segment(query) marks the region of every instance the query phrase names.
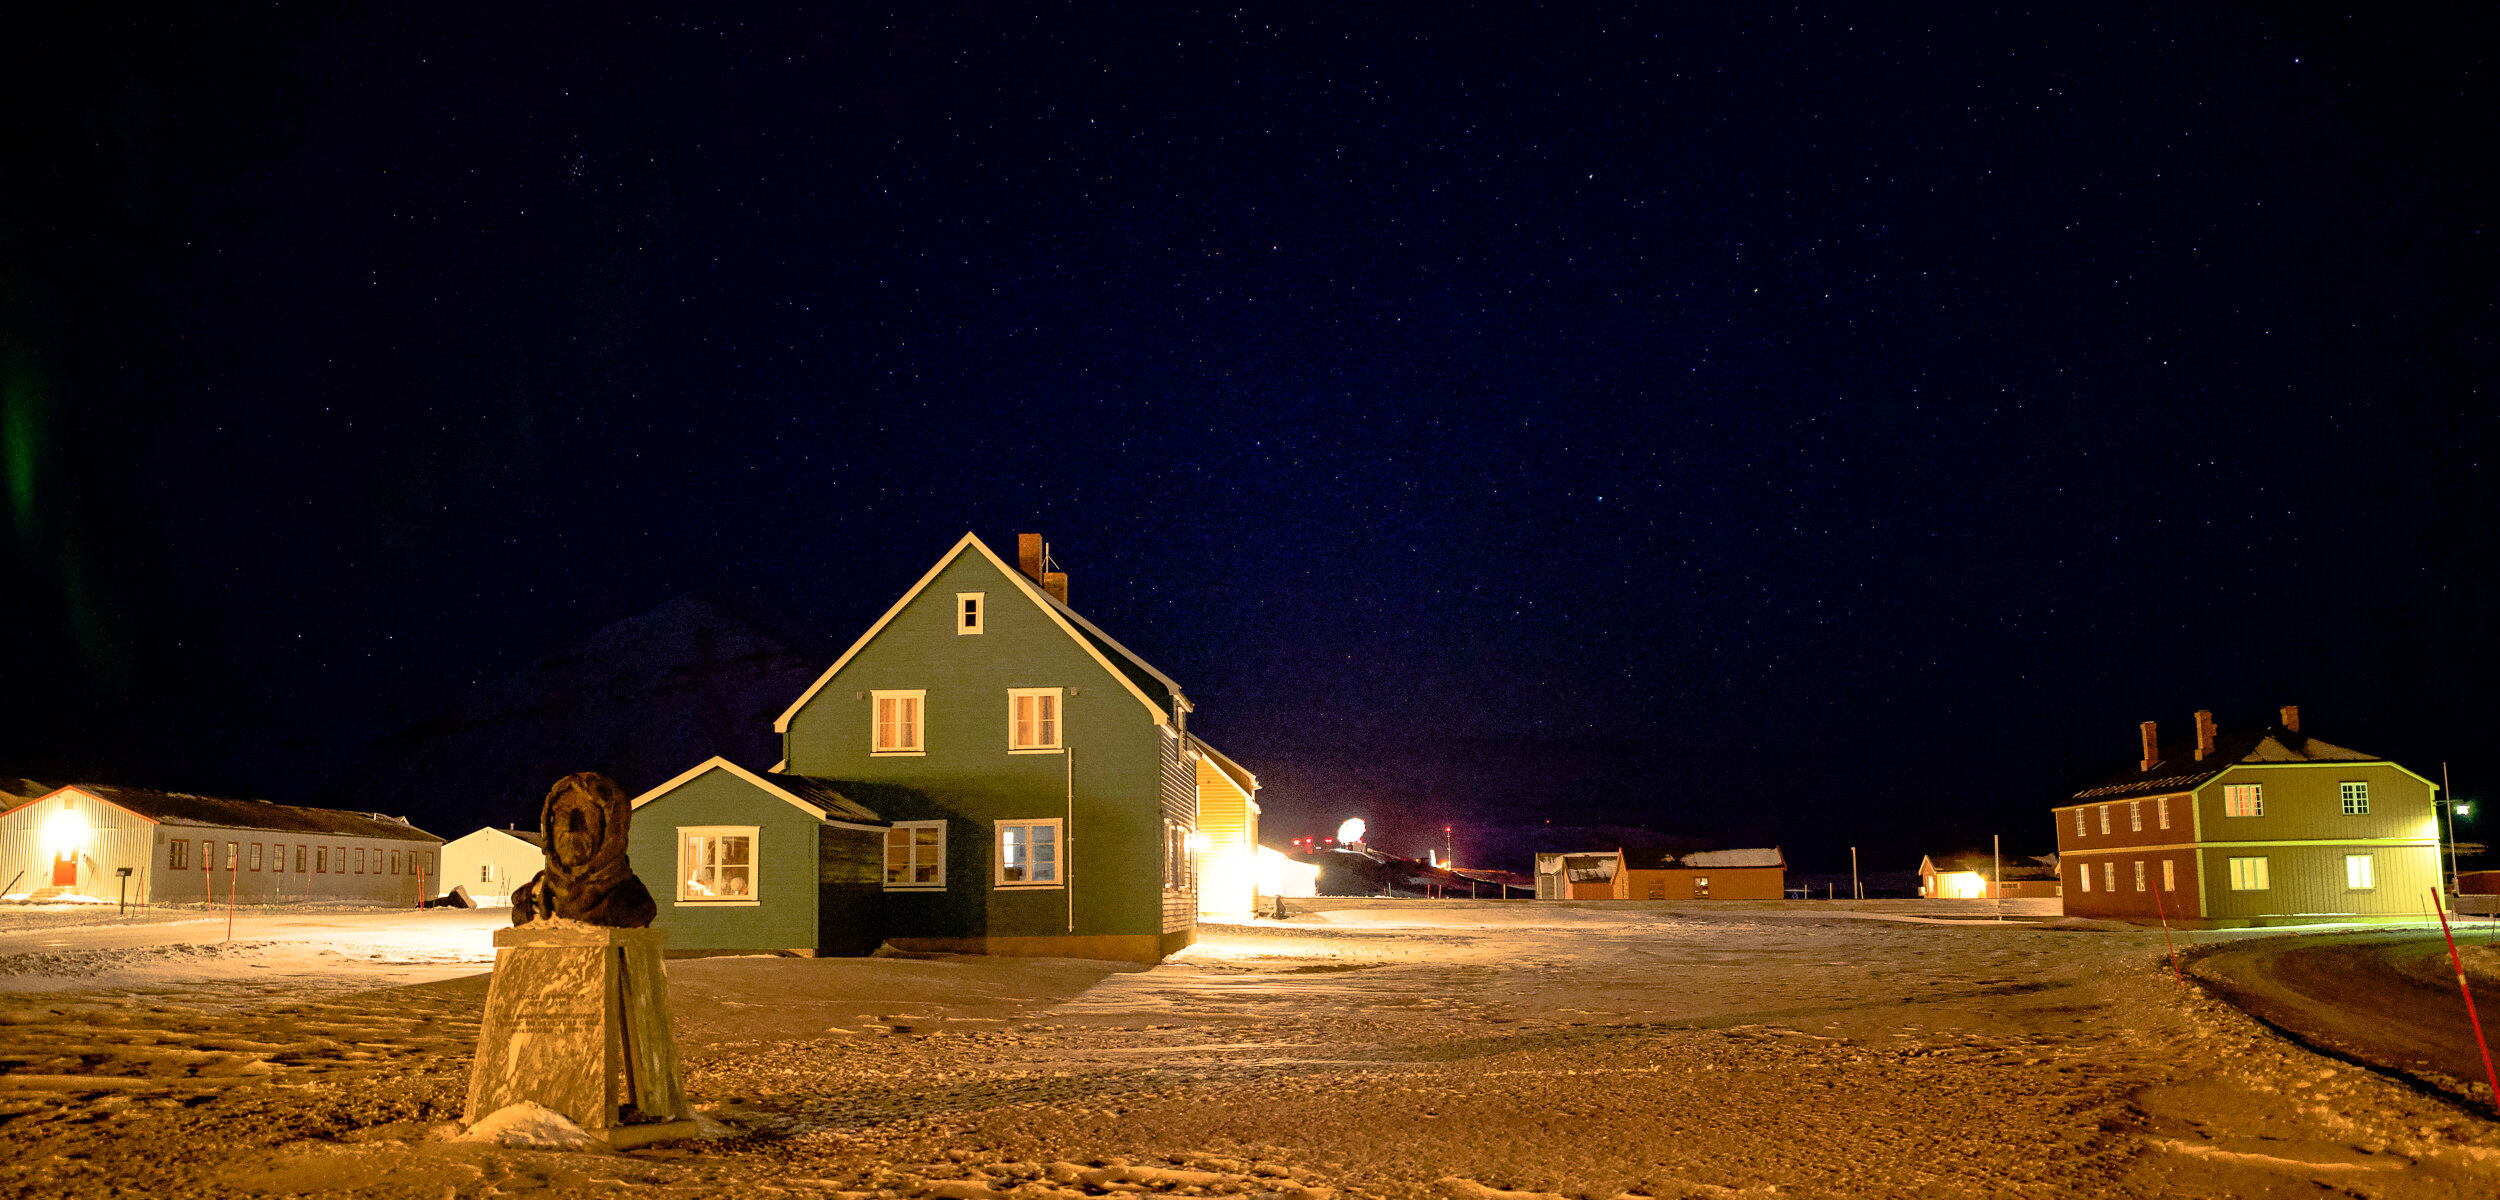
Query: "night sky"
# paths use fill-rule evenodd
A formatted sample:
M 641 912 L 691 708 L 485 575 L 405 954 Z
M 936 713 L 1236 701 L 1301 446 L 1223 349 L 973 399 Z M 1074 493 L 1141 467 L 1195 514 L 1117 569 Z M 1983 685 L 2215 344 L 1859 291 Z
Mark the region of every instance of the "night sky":
M 1080 609 L 1186 685 L 1195 729 L 1262 774 L 1272 841 L 1365 815 L 1384 847 L 1419 852 L 1439 831 L 1614 821 L 1729 844 L 1783 843 L 1801 868 L 1841 867 L 1852 842 L 1898 857 L 1971 844 L 2050 850 L 2049 804 L 2134 754 L 2136 721 L 2254 726 L 2299 703 L 2306 731 L 2492 792 L 2495 660 L 2493 11 L 2480 5 L 2298 15 L 2259 5 L 1902 15 L 1893 5 L 1694 16 L 1435 6 L 1416 14 L 965 6 L 944 14 L 558 15 L 291 5 L 156 21 L 14 5 L 0 21 L 0 347 L 8 518 L 0 613 L 0 772 L 309 800 L 363 744 L 601 626 L 691 592 L 746 595 L 846 644 L 967 529 L 1005 550 L 1024 529 L 1048 535 Z

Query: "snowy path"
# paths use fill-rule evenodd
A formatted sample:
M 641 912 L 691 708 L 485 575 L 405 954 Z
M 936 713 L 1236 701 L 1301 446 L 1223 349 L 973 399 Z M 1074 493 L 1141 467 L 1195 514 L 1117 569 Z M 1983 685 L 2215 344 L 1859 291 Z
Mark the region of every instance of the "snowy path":
M 2447 943 L 2436 930 L 2291 935 L 2238 942 L 2197 955 L 2191 969 L 2251 1013 L 2307 1042 L 2396 1072 L 2489 1110 L 2491 1098 L 2481 1055 L 2461 997 Z M 2488 930 L 2475 929 L 2462 948 L 2489 1033 L 2500 1032 L 2500 952 L 2493 951 Z
M 254 1009 L 58 991 L 0 998 L 0 1131 L 26 1154 L 0 1166 L 0 1192 L 89 1196 L 141 1180 L 160 1192 L 478 1196 L 527 1188 L 591 1196 L 634 1183 L 689 1196 L 778 1194 L 1060 1200 L 1143 1192 L 1301 1200 L 1727 1196 L 2488 1195 L 2500 1190 L 2500 1129 L 2440 1102 L 2288 1044 L 2230 1007 L 2170 983 L 2158 933 L 2053 932 L 2035 927 L 1421 903 L 1204 931 L 1203 943 L 1151 971 L 1048 959 L 686 959 L 670 966 L 691 1091 L 745 1137 L 606 1156 L 519 1152 L 430 1140 L 429 1129 L 457 1114 L 483 981 L 473 978 Z

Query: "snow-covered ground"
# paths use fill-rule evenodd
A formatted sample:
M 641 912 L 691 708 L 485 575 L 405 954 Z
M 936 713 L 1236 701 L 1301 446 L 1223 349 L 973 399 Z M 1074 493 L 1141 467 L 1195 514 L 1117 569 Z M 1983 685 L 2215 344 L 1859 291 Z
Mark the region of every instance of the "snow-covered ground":
M 146 991 L 181 987 L 196 997 L 257 995 L 299 997 L 349 992 L 470 975 L 492 966 L 491 930 L 509 923 L 509 910 L 376 908 L 338 905 L 291 905 L 239 908 L 232 914 L 195 907 L 172 907 L 120 915 L 86 906 L 0 906 L 0 993 L 106 989 Z
M 369 992 L 371 972 L 473 972 L 477 966 L 378 958 L 478 953 L 503 913 L 269 914 L 250 954 L 311 955 L 334 973 L 303 982 L 303 998 L 238 1005 L 237 979 L 158 964 L 78 981 L 74 961 L 0 978 L 51 981 L 0 997 L 0 1129 L 20 1155 L 0 1159 L 0 1191 L 75 1197 L 137 1186 L 163 1194 L 605 1194 L 632 1183 L 689 1195 L 1074 1199 L 1123 1193 L 1470 1200 L 1706 1196 L 2290 1195 L 2477 1196 L 2500 1192 L 2500 1129 L 2444 1102 L 2290 1045 L 2232 1009 L 2172 983 L 2159 931 L 2058 930 L 2041 921 L 1950 923 L 1796 906 L 1714 909 L 1407 901 L 1202 929 L 1202 943 L 1148 971 L 1071 960 L 714 958 L 671 963 L 671 990 L 692 1093 L 735 1137 L 613 1155 L 520 1150 L 451 1140 L 484 981 L 472 976 Z M 13 956 L 130 952 L 190 937 L 179 921 L 0 932 L 0 973 Z

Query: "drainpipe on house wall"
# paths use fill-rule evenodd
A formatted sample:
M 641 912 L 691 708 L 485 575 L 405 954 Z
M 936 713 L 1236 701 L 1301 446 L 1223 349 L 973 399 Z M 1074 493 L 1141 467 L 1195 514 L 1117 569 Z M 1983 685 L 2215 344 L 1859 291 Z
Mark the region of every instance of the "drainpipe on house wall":
M 1068 932 L 1072 935 L 1074 931 L 1074 908 L 1072 863 L 1073 801 L 1073 745 L 1063 745 L 1062 750 L 1066 773 L 1066 809 L 1061 836 L 1060 855 L 1060 872 L 1063 891 L 1066 899 Z M 1066 713 L 1060 713 L 1063 730 Z

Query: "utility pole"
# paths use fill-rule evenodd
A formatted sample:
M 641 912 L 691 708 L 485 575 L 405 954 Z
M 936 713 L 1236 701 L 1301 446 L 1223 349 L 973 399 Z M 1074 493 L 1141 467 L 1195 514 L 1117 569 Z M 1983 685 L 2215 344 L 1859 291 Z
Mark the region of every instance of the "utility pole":
M 2450 861 L 2447 893 L 2454 895 L 2458 885 L 2458 860 L 2454 827 L 2454 819 L 2457 803 L 2451 782 L 2449 764 L 2443 759 L 2442 768 L 2442 789 L 2446 794 L 2447 826 L 2449 857 Z
M 2001 842 L 2001 835 L 1992 834 L 1992 857 L 1993 863 L 1991 884 L 1997 903 L 1997 920 L 2001 922 L 2003 918 L 2003 888 Z
M 1452 827 L 1445 825 L 1444 868 L 1455 868 L 1454 855 L 1454 844 L 1452 834 Z
M 1853 901 L 1863 901 L 1863 888 L 1859 880 L 1858 867 L 1858 849 L 1854 845 L 1850 850 L 1851 860 L 1851 870 L 1853 890 Z

